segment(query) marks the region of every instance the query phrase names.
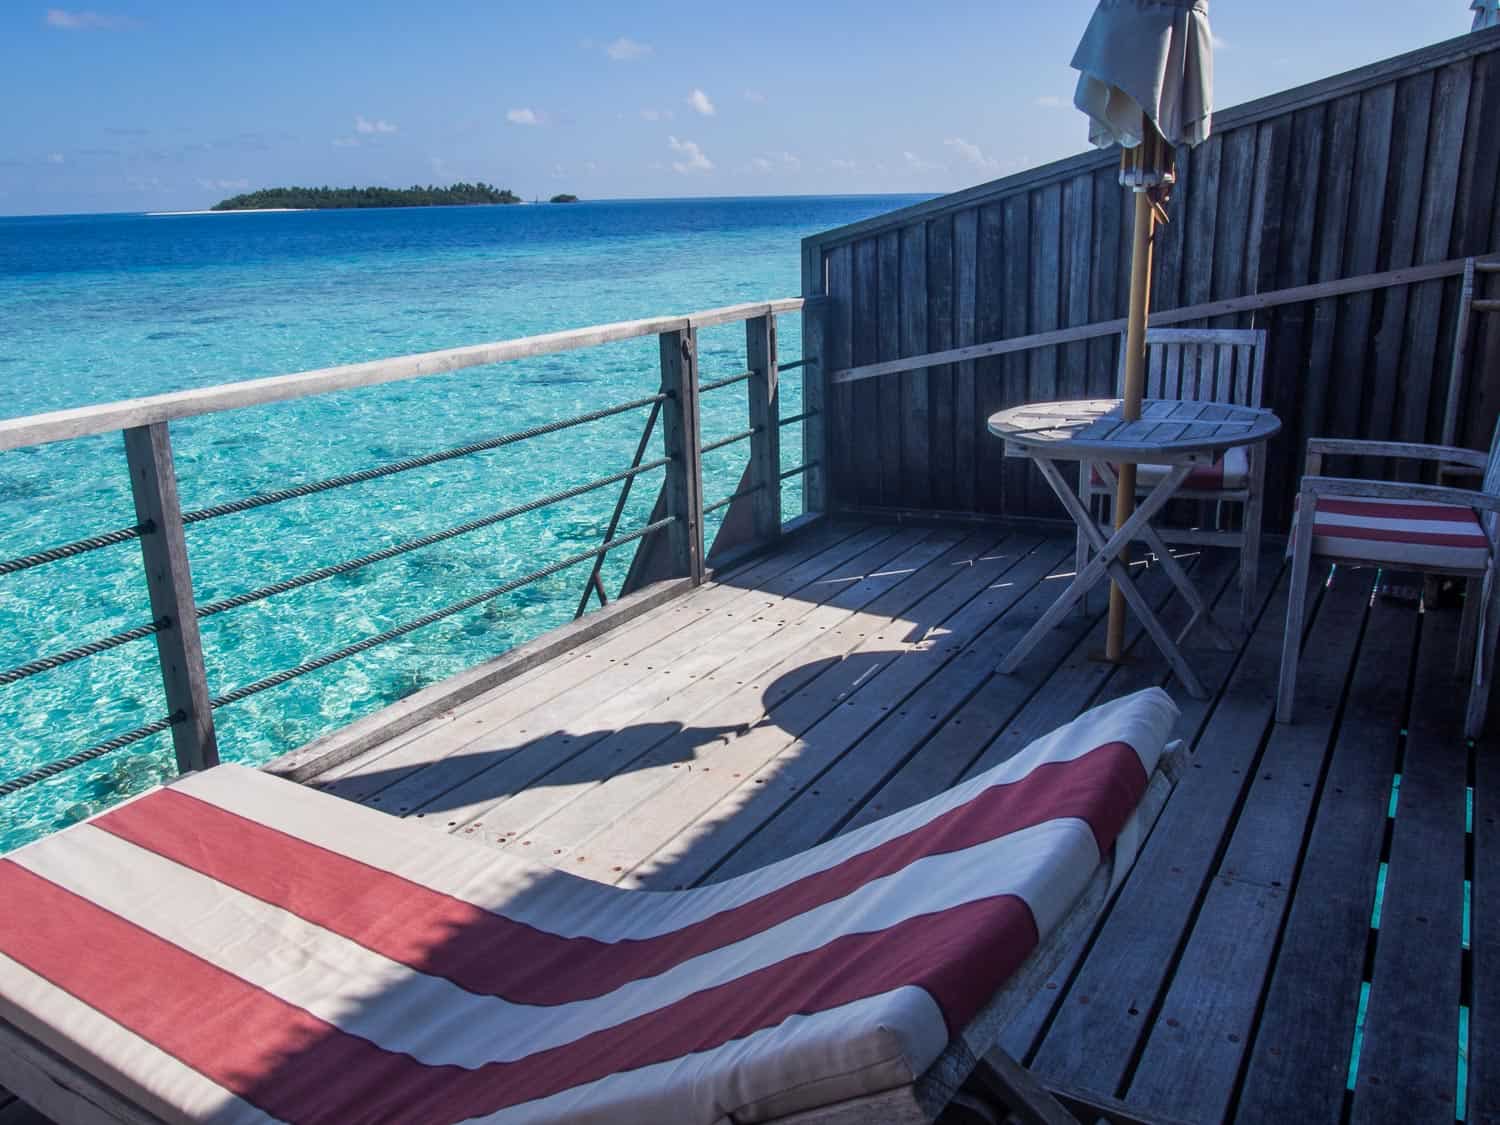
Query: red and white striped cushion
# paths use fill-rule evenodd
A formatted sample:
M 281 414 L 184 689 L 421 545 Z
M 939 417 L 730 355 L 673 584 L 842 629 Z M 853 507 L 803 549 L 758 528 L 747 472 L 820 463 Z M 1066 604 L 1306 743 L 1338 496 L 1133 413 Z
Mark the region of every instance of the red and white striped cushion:
M 1241 490 L 1247 487 L 1249 475 L 1248 453 L 1246 447 L 1233 447 L 1211 464 L 1195 465 L 1180 488 L 1187 490 L 1210 491 L 1224 491 Z M 1155 486 L 1170 470 L 1171 466 L 1156 464 L 1140 464 L 1137 469 L 1138 487 L 1145 490 Z M 1104 480 L 1095 467 L 1092 478 L 1095 486 L 1104 487 Z
M 720 884 L 673 893 L 629 891 L 592 882 L 238 766 L 192 775 L 0 859 L 0 1015 L 166 1120 L 294 1121 L 714 1123 L 748 1121 L 906 1084 L 932 1065 L 1068 909 L 1104 856 L 1128 861 L 1141 835 L 1133 815 L 1177 715 L 1170 698 L 1157 688 L 1094 710 L 993 770 L 920 805 L 780 863 Z
M 1312 551 L 1317 554 L 1349 559 L 1408 564 L 1418 568 L 1484 570 L 1489 559 L 1489 542 L 1473 509 L 1421 500 L 1387 500 L 1343 496 L 1318 498 Z

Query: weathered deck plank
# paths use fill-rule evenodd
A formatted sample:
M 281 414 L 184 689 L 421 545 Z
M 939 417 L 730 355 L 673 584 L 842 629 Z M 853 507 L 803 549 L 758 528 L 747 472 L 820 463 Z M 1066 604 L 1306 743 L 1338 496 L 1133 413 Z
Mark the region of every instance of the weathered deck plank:
M 465 826 L 508 797 L 549 804 L 568 783 L 589 785 L 694 721 L 731 693 L 741 680 L 756 679 L 809 644 L 821 630 L 832 628 L 952 545 L 953 535 L 928 536 L 917 532 L 901 532 L 874 545 L 793 596 L 759 604 L 704 636 L 672 636 L 600 673 L 445 759 L 459 784 L 424 786 L 421 773 L 399 787 L 401 802 L 420 815 L 441 815 L 451 828 Z M 556 778 L 560 762 L 583 770 L 585 777 Z M 629 678 L 628 687 L 613 691 L 619 677 Z M 549 778 L 543 788 L 525 792 L 544 777 Z M 609 756 L 609 765 L 600 766 L 600 754 Z
M 1109 1095 L 1123 1093 L 1138 1043 L 1148 1030 L 1153 1012 L 1170 980 L 1174 949 L 1193 916 L 1211 874 L 1224 828 L 1234 814 L 1272 715 L 1286 594 L 1284 576 L 1195 750 L 1192 767 L 1187 770 L 1091 952 L 1059 1010 L 1032 1064 L 1044 1080 Z
M 650 675 L 652 663 L 632 658 L 658 645 L 659 659 L 668 660 L 730 627 L 736 616 L 746 621 L 821 582 L 831 597 L 840 578 L 860 570 L 861 559 L 874 566 L 894 556 L 898 549 L 886 546 L 892 537 L 889 529 L 872 529 L 838 542 L 797 565 L 755 585 L 719 585 L 705 592 L 715 612 L 699 616 L 689 604 L 673 608 L 681 614 L 616 632 L 608 645 L 582 657 L 596 667 L 587 676 L 567 667 L 545 684 L 535 683 L 518 693 L 507 693 L 470 710 L 463 720 L 438 735 L 406 743 L 398 762 L 376 760 L 372 769 L 360 766 L 328 787 L 336 794 L 377 804 L 391 811 L 420 808 L 433 797 L 469 779 L 486 766 L 460 751 L 497 728 L 540 731 L 546 722 L 574 720 Z M 547 715 L 521 727 L 520 716 L 545 710 Z M 900 544 L 915 541 L 908 535 Z
M 1295 1120 L 1336 1125 L 1343 1113 L 1350 1056 L 1398 744 L 1398 733 L 1406 704 L 1405 691 L 1391 689 L 1406 682 L 1418 616 L 1409 609 L 1378 602 L 1372 610 L 1331 762 L 1318 797 L 1318 808 L 1251 1056 L 1251 1065 L 1237 1111 L 1250 1120 Z
M 1462 950 L 1467 750 L 1463 740 L 1460 708 L 1454 706 L 1453 664 L 1458 624 L 1452 612 L 1424 615 L 1392 833 L 1384 898 L 1370 981 L 1370 993 L 1350 1120 L 1355 1123 L 1390 1122 L 1452 1122 L 1455 1118 Z
M 740 761 L 766 745 L 790 740 L 901 654 L 889 644 L 866 644 L 865 638 L 881 640 L 896 618 L 898 631 L 909 628 L 904 615 L 929 613 L 916 607 L 966 599 L 979 591 L 948 583 L 924 598 L 923 582 L 912 587 L 887 575 L 891 596 L 860 613 L 793 631 L 768 663 L 761 654 L 749 654 L 761 669 L 754 675 L 741 675 L 713 708 L 711 725 L 679 729 L 626 768 L 627 775 L 566 793 L 542 795 L 524 794 L 502 808 L 499 822 L 539 847 L 575 851 L 586 841 L 592 842 L 582 858 L 574 855 L 570 871 L 589 863 L 594 878 L 617 877 L 671 834 L 652 827 L 655 796 L 676 781 L 732 773 Z M 639 833 L 625 831 L 627 855 L 593 839 L 623 818 L 640 822 Z M 682 817 L 686 807 L 680 794 L 667 798 L 668 816 Z M 976 551 L 973 543 L 943 557 L 951 565 Z M 958 575 L 957 571 L 940 565 L 925 573 Z M 1014 554 L 1024 557 L 1032 548 L 1021 542 Z M 514 827 L 517 816 L 526 817 L 524 830 Z M 772 722 L 763 722 L 769 710 L 777 715 Z
M 1339 571 L 1318 615 L 1327 639 L 1308 652 L 1300 677 L 1313 703 L 1294 724 L 1274 725 L 1240 809 L 1224 856 L 1204 899 L 1130 1083 L 1127 1099 L 1169 1116 L 1192 1121 L 1222 1120 L 1250 1037 L 1298 863 L 1306 821 L 1334 733 L 1346 680 L 1354 661 L 1374 571 Z M 1180 1080 L 1185 1072 L 1196 1075 L 1193 1083 Z
M 768 583 L 797 572 L 797 568 L 822 559 L 830 568 L 849 556 L 857 530 L 851 527 L 837 528 L 823 525 L 788 546 L 786 550 L 735 569 L 691 599 L 679 599 L 623 629 L 617 629 L 459 706 L 368 752 L 320 774 L 316 785 L 350 799 L 363 800 L 394 781 L 438 757 L 449 738 L 458 746 L 466 737 L 458 730 L 446 732 L 477 712 L 523 687 L 535 698 L 551 698 L 584 678 L 579 659 L 601 664 L 637 651 L 663 637 L 679 633 L 726 610 L 729 604 L 753 597 Z M 483 728 L 488 720 L 472 722 Z

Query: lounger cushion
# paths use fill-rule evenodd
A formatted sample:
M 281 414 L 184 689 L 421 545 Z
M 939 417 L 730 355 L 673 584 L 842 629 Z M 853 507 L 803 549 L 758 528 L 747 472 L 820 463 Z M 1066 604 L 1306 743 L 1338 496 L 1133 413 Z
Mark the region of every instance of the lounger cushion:
M 1231 491 L 1246 489 L 1249 477 L 1249 462 L 1247 448 L 1233 447 L 1213 463 L 1195 465 L 1180 488 L 1187 490 L 1210 491 Z M 1137 466 L 1138 487 L 1143 491 L 1153 487 L 1170 471 L 1172 466 L 1144 463 Z M 1104 479 L 1095 467 L 1092 474 L 1093 484 L 1097 487 L 1105 487 Z
M 1483 571 L 1489 559 L 1489 544 L 1473 508 L 1416 500 L 1389 500 L 1339 496 L 1318 498 L 1312 551 L 1316 554 L 1348 559 L 1408 564 L 1418 569 Z M 1296 526 L 1288 547 L 1290 553 L 1296 534 Z
M 788 860 L 722 883 L 675 893 L 635 892 L 593 882 L 254 771 L 228 765 L 190 776 L 0 859 L 0 1016 L 166 1120 L 293 1121 L 704 1123 L 756 1120 L 907 1084 L 934 1063 L 1066 912 L 1101 862 L 1126 860 L 1140 833 L 1132 818 L 1177 714 L 1166 694 L 1154 689 L 1095 710 L 958 788 Z

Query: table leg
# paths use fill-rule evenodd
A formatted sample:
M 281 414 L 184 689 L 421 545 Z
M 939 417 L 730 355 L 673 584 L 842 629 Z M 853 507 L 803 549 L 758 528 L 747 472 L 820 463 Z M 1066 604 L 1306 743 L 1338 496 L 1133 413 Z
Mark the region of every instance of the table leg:
M 1177 643 L 1182 644 L 1195 626 L 1201 621 L 1212 643 L 1224 651 L 1233 651 L 1237 646 L 1213 617 L 1211 609 L 1154 527 L 1147 525 L 1140 533 L 1140 538 L 1157 556 L 1169 579 L 1191 608 L 1192 615 L 1177 637 Z M 1110 487 L 1115 483 L 1114 474 L 1107 465 L 1099 470 Z M 1168 476 L 1157 484 L 1156 489 L 1167 488 L 1172 477 Z M 1168 497 L 1177 490 L 1175 486 L 1170 489 Z
M 1117 558 L 1126 545 L 1140 536 L 1152 517 L 1163 507 L 1190 471 L 1190 466 L 1177 466 L 1141 503 L 1123 525 L 1107 541 L 1090 513 L 1069 487 L 1053 461 L 1037 458 L 1035 463 L 1093 549 L 1096 555 L 1075 577 L 1073 582 L 1004 658 L 998 668 L 1002 674 L 1010 674 L 1084 594 L 1107 575 L 1119 582 L 1124 596 L 1189 693 L 1199 699 L 1207 696 L 1198 678 L 1146 600 L 1134 586 L 1126 566 Z

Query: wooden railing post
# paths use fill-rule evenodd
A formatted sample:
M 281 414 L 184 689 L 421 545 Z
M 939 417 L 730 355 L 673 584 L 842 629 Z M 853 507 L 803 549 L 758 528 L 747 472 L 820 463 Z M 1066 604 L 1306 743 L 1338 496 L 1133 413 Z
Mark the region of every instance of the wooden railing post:
M 140 540 L 153 619 L 168 623 L 155 635 L 169 714 L 185 716 L 171 727 L 179 772 L 207 768 L 219 762 L 176 478 L 167 422 L 158 422 L 122 431 L 138 522 L 151 528 Z
M 803 352 L 806 362 L 803 368 L 803 411 L 812 415 L 802 422 L 803 463 L 811 466 L 803 476 L 803 508 L 806 513 L 828 512 L 828 432 L 830 423 L 829 410 L 832 399 L 829 382 L 830 364 L 826 359 L 829 349 L 828 332 L 829 300 L 821 294 L 821 276 L 817 300 L 809 299 L 802 310 L 802 330 Z
M 659 334 L 662 390 L 670 396 L 663 405 L 663 424 L 666 455 L 673 459 L 666 469 L 665 492 L 667 514 L 676 520 L 668 530 L 674 573 L 690 577 L 695 585 L 704 579 L 703 511 L 696 336 L 692 327 Z
M 760 488 L 751 498 L 756 540 L 763 545 L 779 537 L 781 528 L 780 423 L 775 315 L 769 313 L 746 321 L 747 359 L 751 377 L 748 381 L 750 425 L 757 431 L 750 440 L 750 480 Z

